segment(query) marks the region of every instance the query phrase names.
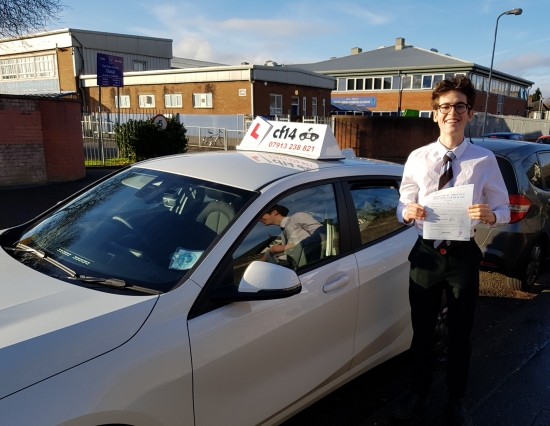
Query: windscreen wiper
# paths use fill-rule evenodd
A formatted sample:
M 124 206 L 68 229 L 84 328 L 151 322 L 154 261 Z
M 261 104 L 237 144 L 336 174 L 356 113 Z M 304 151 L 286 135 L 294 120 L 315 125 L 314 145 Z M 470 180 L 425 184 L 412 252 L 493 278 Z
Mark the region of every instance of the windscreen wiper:
M 78 281 L 86 283 L 92 283 L 106 286 L 115 288 L 132 290 L 143 293 L 155 295 L 163 294 L 163 292 L 143 287 L 127 284 L 124 280 L 113 278 L 105 278 L 86 276 L 81 275 L 75 277 L 71 276 L 67 277 L 57 277 L 60 278 L 64 278 Z
M 69 268 L 52 258 L 43 251 L 27 246 L 19 242 L 15 248 L 7 247 L 2 247 L 5 249 L 17 252 L 17 251 L 28 252 L 33 254 L 39 258 L 48 262 L 62 270 L 70 276 L 49 275 L 56 278 L 76 280 L 87 283 L 93 283 L 110 287 L 124 289 L 132 290 L 143 293 L 156 295 L 163 294 L 163 292 L 146 288 L 145 287 L 135 286 L 128 284 L 123 280 L 112 278 L 103 278 L 86 276 L 80 275 L 75 271 Z
M 44 260 L 62 270 L 73 278 L 79 275 L 73 270 L 62 264 L 51 257 L 43 251 L 33 248 L 21 243 L 18 243 L 15 248 L 9 247 L 2 247 L 6 250 L 10 250 L 16 252 L 28 252 L 33 254 L 40 259 Z

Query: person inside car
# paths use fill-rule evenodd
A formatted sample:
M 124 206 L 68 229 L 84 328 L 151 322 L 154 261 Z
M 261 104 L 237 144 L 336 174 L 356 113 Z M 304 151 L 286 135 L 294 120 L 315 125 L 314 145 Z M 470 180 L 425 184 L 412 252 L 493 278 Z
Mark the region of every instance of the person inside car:
M 298 212 L 288 217 L 289 209 L 281 205 L 275 205 L 259 219 L 265 226 L 274 225 L 281 227 L 281 232 L 278 239 L 275 240 L 275 244 L 270 245 L 263 255 L 262 260 L 274 263 L 280 263 L 285 264 L 285 260 L 292 267 L 300 266 L 315 256 L 315 252 L 321 250 L 321 235 L 323 231 L 323 225 L 316 220 L 311 214 L 303 212 Z

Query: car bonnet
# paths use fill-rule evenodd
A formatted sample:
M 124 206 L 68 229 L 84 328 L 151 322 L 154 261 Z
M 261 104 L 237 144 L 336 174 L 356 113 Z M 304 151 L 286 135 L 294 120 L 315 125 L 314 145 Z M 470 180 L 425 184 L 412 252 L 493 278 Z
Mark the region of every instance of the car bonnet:
M 130 339 L 140 328 L 154 307 L 158 296 L 139 296 L 119 295 L 88 289 L 52 278 L 27 267 L 15 260 L 4 251 L 0 250 L 0 360 L 0 399 L 6 396 L 116 348 Z

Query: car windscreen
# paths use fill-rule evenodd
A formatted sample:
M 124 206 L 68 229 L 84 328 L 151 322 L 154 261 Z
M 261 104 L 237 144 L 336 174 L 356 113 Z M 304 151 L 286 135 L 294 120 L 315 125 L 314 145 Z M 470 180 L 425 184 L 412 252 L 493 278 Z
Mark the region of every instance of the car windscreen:
M 15 248 L 14 256 L 30 267 L 51 275 L 68 275 L 54 264 L 59 263 L 78 277 L 103 277 L 115 282 L 121 281 L 130 286 L 137 286 L 162 292 L 170 291 L 200 259 L 202 255 L 255 193 L 236 188 L 179 175 L 146 169 L 131 168 L 94 187 L 68 204 L 53 212 L 22 234 Z M 45 262 L 37 253 L 45 255 L 51 262 Z

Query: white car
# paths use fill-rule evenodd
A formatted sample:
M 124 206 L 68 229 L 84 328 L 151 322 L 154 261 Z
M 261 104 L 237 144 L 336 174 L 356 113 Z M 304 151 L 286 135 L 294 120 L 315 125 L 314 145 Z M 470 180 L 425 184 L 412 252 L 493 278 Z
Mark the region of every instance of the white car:
M 278 424 L 321 397 L 367 370 L 409 348 L 412 335 L 408 297 L 408 255 L 417 238 L 416 231 L 398 222 L 395 215 L 402 165 L 343 156 L 327 126 L 266 122 L 260 119 L 252 126 L 239 151 L 185 154 L 144 161 L 126 169 L 67 200 L 29 223 L 0 232 L 0 423 L 4 425 L 130 425 L 134 426 L 179 425 L 189 426 Z M 300 240 L 273 263 L 262 261 L 269 247 L 281 237 L 281 228 L 258 221 L 275 205 L 284 205 L 291 215 L 301 212 L 319 222 L 312 241 Z M 298 136 L 312 127 L 320 139 L 303 143 Z

